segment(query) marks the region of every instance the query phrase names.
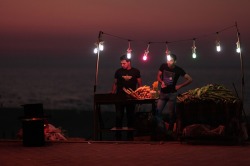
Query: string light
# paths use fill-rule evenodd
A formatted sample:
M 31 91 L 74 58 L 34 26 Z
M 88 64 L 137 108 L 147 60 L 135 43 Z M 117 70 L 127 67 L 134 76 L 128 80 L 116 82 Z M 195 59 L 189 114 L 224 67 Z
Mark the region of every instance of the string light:
M 150 42 L 149 42 L 146 50 L 145 51 L 143 56 L 143 60 L 146 61 L 148 58 L 149 50 Z
M 219 37 L 219 32 L 216 32 L 217 34 L 216 47 L 217 52 L 220 52 L 221 50 L 220 42 Z
M 99 47 L 100 51 L 103 51 L 104 49 L 104 41 L 100 41 L 102 42 L 99 42 Z
M 95 50 L 93 51 L 95 55 L 96 54 L 98 53 L 98 48 L 97 47 L 93 49 Z
M 131 55 L 132 49 L 130 47 L 130 39 L 128 42 L 129 45 L 127 51 L 127 58 L 130 59 L 131 59 L 132 55 L 132 53 Z
M 99 50 L 100 51 L 103 51 L 104 49 L 104 41 L 99 41 L 101 42 L 97 42 L 95 43 L 96 47 L 94 49 L 94 54 L 97 54 Z
M 196 50 L 195 41 L 196 39 L 194 37 L 193 41 L 192 52 L 192 57 L 194 60 L 197 56 L 196 54 Z
M 96 48 L 94 49 L 94 53 L 96 54 L 103 50 L 104 50 L 104 48 L 103 41 L 99 40 L 101 39 L 101 35 L 105 34 L 110 36 L 124 40 L 127 40 L 129 45 L 127 51 L 127 58 L 131 59 L 132 55 L 132 50 L 130 46 L 130 44 L 131 40 L 121 37 L 106 33 L 100 31 L 98 39 L 99 39 L 97 43 L 96 44 Z M 219 33 L 222 33 L 220 32 L 233 28 L 239 29 L 237 27 L 237 22 L 236 24 L 225 28 L 221 30 L 216 32 L 217 36 L 216 43 L 215 41 L 216 46 L 216 50 L 217 52 L 221 52 L 221 43 L 219 39 Z M 168 45 L 167 47 L 168 42 L 150 42 L 148 45 L 147 49 L 145 51 L 142 59 L 145 61 L 148 59 L 149 49 L 149 47 L 150 43 L 166 43 L 166 52 L 165 52 L 167 59 L 170 52 L 168 49 Z M 190 40 L 192 40 L 193 40 L 192 51 L 192 57 L 193 59 L 197 58 L 196 46 L 196 42 L 195 44 L 197 38 L 194 38 Z M 241 52 L 240 41 L 237 41 L 236 45 L 236 49 L 237 53 L 239 53 Z M 182 40 L 174 41 L 170 42 L 170 43 L 186 41 L 191 39 L 184 39 L 186 40 Z M 207 35 L 203 35 L 198 38 L 209 36 Z
M 145 50 L 143 57 L 143 59 L 145 62 L 148 58 L 148 55 L 149 51 Z
M 236 52 L 239 53 L 241 52 L 240 43 L 239 39 L 236 43 Z
M 171 55 L 170 57 L 171 52 L 169 51 L 167 43 L 169 42 L 166 42 L 166 49 L 165 54 L 166 52 L 167 61 L 170 61 L 171 59 Z

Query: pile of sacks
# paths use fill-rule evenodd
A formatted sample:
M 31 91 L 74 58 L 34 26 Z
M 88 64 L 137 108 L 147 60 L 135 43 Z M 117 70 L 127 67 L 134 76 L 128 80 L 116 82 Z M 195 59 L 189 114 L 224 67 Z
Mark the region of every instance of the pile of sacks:
M 188 126 L 183 129 L 183 136 L 191 137 L 206 136 L 220 136 L 224 135 L 225 131 L 225 126 L 221 125 L 220 125 L 216 128 L 212 128 L 211 126 L 203 124 L 193 124 Z
M 48 141 L 65 141 L 67 140 L 64 135 L 61 129 L 59 128 L 57 128 L 51 124 L 50 124 L 47 122 L 45 122 L 44 127 L 44 132 L 45 140 Z M 23 137 L 23 131 L 24 130 L 20 129 L 17 134 L 17 138 L 22 139 Z
M 44 129 L 45 140 L 52 141 L 63 141 L 67 140 L 64 136 L 61 130 L 62 129 L 57 128 L 51 124 L 47 123 L 49 124 L 45 124 Z

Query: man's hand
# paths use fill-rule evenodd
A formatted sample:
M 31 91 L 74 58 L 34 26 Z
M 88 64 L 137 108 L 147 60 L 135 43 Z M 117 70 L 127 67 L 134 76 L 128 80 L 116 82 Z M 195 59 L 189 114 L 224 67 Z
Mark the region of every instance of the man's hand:
M 178 90 L 181 88 L 181 85 L 176 85 L 175 89 Z
M 161 84 L 161 88 L 166 88 L 167 87 L 163 81 Z

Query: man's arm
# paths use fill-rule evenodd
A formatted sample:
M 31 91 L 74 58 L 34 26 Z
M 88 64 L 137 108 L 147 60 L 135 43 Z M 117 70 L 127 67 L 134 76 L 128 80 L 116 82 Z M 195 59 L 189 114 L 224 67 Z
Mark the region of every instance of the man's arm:
M 161 88 L 165 88 L 166 86 L 163 80 L 161 79 L 162 71 L 159 70 L 157 76 L 157 80 L 160 84 L 161 82 Z
M 141 78 L 137 78 L 137 82 L 139 88 L 140 87 L 142 86 L 142 79 Z
M 185 81 L 181 84 L 177 85 L 176 86 L 176 90 L 177 90 L 185 86 L 186 86 L 192 82 L 192 79 L 190 75 L 186 74 L 184 76 Z
M 114 94 L 116 93 L 117 87 L 117 79 L 114 79 L 113 86 L 112 84 L 112 89 L 111 93 Z

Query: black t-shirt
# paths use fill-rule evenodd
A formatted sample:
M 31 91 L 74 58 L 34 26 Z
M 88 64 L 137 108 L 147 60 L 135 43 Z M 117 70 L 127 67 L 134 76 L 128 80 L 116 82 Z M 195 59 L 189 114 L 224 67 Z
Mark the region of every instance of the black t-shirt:
M 115 79 L 117 79 L 117 94 L 122 94 L 120 93 L 124 94 L 125 92 L 123 91 L 123 87 L 128 88 L 132 88 L 130 89 L 136 90 L 137 86 L 137 79 L 141 77 L 140 72 L 139 70 L 135 68 L 131 68 L 130 70 L 126 70 L 126 69 L 121 68 L 119 69 L 115 72 Z
M 176 92 L 176 91 L 175 87 L 180 76 L 182 76 L 183 77 L 186 73 L 183 69 L 177 66 L 176 66 L 172 69 L 170 69 L 166 63 L 165 63 L 161 65 L 159 69 L 162 73 L 162 74 L 161 78 L 167 87 L 165 88 L 161 88 L 161 92 L 166 93 L 171 93 Z

